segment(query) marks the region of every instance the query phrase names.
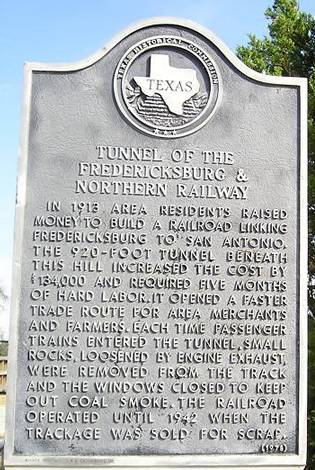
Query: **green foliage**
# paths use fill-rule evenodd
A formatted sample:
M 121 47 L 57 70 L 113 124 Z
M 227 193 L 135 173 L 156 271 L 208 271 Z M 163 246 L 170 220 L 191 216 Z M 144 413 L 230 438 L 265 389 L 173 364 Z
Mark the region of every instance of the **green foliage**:
M 265 13 L 268 23 L 268 36 L 260 39 L 253 35 L 249 35 L 249 42 L 247 46 L 240 46 L 237 50 L 237 55 L 248 66 L 259 72 L 276 75 L 305 77 L 309 79 L 308 110 L 308 132 L 309 136 L 308 157 L 309 183 L 308 187 L 309 207 L 309 241 L 308 245 L 309 253 L 309 287 L 308 291 L 309 309 L 309 402 L 308 425 L 308 470 L 315 469 L 315 19 L 313 15 L 300 11 L 297 0 L 274 0 L 273 6 L 267 9 Z
M 0 340 L 0 356 L 7 356 L 8 354 L 8 341 L 4 340 Z
M 302 12 L 298 8 L 296 0 L 275 0 L 273 7 L 266 10 L 266 17 L 269 22 L 269 36 L 259 40 L 255 35 L 249 35 L 249 44 L 246 46 L 240 46 L 237 51 L 238 56 L 249 66 L 257 71 L 275 75 L 311 77 L 314 73 L 315 53 L 315 20 L 312 15 Z

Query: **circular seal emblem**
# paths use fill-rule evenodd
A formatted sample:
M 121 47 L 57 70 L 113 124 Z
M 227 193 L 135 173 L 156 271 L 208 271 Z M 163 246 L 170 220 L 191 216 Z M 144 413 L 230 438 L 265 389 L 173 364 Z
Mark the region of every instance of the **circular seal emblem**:
M 117 103 L 124 116 L 136 127 L 147 134 L 165 138 L 175 138 L 188 135 L 198 130 L 206 124 L 215 111 L 220 95 L 220 86 L 217 68 L 213 61 L 205 51 L 198 45 L 180 36 L 162 35 L 144 39 L 130 48 L 120 60 L 114 74 L 114 92 Z

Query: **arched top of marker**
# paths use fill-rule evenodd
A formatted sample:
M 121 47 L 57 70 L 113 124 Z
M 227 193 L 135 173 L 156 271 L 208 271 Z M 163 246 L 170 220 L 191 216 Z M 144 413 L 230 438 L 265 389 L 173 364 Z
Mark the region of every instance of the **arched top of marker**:
M 130 35 L 140 30 L 156 26 L 174 26 L 180 28 L 184 28 L 198 33 L 220 50 L 221 52 L 237 70 L 249 78 L 262 83 L 279 85 L 296 86 L 306 86 L 307 79 L 298 77 L 285 77 L 273 76 L 259 73 L 246 66 L 216 35 L 205 27 L 187 19 L 171 17 L 153 17 L 133 24 L 126 28 L 115 36 L 102 48 L 88 57 L 79 61 L 68 63 L 55 63 L 25 62 L 26 71 L 54 71 L 59 72 L 78 71 L 88 67 L 94 64 L 100 60 L 121 41 Z

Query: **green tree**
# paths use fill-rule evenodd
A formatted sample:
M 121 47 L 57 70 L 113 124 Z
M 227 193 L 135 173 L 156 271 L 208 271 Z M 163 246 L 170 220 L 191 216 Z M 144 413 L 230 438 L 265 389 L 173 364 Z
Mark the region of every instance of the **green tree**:
M 315 469 L 315 19 L 313 15 L 300 11 L 297 0 L 274 0 L 273 6 L 266 10 L 265 15 L 268 22 L 268 35 L 261 40 L 254 35 L 249 35 L 248 45 L 237 47 L 237 55 L 244 63 L 256 71 L 272 75 L 297 76 L 309 78 L 308 113 L 309 152 L 308 157 L 309 181 L 308 190 L 309 204 L 308 209 L 309 215 L 308 238 L 309 260 L 309 287 L 308 291 L 309 309 L 309 401 L 308 424 L 308 469 Z

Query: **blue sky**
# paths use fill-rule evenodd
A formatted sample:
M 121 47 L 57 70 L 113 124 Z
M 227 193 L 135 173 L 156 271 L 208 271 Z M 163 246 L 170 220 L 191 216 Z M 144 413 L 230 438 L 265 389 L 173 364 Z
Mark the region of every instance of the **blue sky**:
M 223 40 L 231 50 L 235 50 L 236 46 L 246 43 L 249 31 L 263 37 L 267 31 L 267 24 L 264 15 L 265 9 L 272 4 L 272 0 L 99 0 L 0 0 L 0 54 L 1 58 L 0 75 L 0 157 L 1 163 L 0 184 L 0 284 L 9 292 L 11 256 L 13 240 L 14 206 L 20 124 L 20 108 L 23 86 L 23 65 L 25 61 L 48 62 L 73 62 L 84 58 L 101 48 L 115 34 L 130 24 L 145 18 L 156 16 L 176 16 L 193 20 L 207 27 Z M 300 8 L 315 15 L 315 0 L 300 0 Z M 0 321 L 7 326 L 7 307 Z

